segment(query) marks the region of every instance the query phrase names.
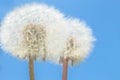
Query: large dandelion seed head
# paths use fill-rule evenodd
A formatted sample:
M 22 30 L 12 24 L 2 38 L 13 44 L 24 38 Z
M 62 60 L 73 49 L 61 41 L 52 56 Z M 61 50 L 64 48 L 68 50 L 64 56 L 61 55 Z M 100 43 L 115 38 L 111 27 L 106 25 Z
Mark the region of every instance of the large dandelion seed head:
M 64 48 L 66 47 L 65 42 L 67 40 L 65 40 L 69 32 L 69 31 L 66 26 L 66 24 L 64 20 L 64 15 L 54 8 L 52 7 L 50 7 L 44 4 L 30 4 L 19 7 L 18 7 L 8 14 L 6 16 L 2 22 L 1 29 L 0 37 L 1 39 L 1 47 L 7 52 L 12 54 L 13 55 L 23 59 L 23 58 L 27 59 L 30 57 L 34 58 L 35 59 L 45 59 L 47 55 L 49 59 L 51 57 L 53 56 L 50 54 L 56 55 L 60 54 L 63 49 Z M 56 47 L 57 45 L 57 49 Z

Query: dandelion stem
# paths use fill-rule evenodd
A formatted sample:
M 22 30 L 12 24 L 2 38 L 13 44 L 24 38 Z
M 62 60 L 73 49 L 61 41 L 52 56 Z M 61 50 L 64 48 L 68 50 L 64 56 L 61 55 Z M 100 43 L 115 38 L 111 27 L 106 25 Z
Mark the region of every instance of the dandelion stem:
M 34 60 L 31 58 L 29 58 L 29 68 L 30 80 L 34 80 Z
M 62 80 L 67 80 L 67 76 L 68 64 L 68 60 L 69 59 L 65 58 L 63 60 L 63 69 L 62 76 Z

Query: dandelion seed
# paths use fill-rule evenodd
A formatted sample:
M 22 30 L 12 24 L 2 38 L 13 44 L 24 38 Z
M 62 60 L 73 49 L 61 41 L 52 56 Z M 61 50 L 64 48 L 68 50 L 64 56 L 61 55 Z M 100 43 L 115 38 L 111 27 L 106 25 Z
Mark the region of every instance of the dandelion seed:
M 48 58 L 47 56 L 51 57 L 52 56 L 51 53 L 55 54 L 60 52 L 61 50 L 64 46 L 64 44 L 63 44 L 65 40 L 63 37 L 67 36 L 68 32 L 66 30 L 68 29 L 62 29 L 67 26 L 64 20 L 64 15 L 61 13 L 56 9 L 52 7 L 50 7 L 44 4 L 28 4 L 23 6 L 22 6 L 15 9 L 12 12 L 8 13 L 2 22 L 1 27 L 0 37 L 1 41 L 0 41 L 2 49 L 7 52 L 21 59 L 25 59 L 29 60 L 30 76 L 30 80 L 34 80 L 34 64 L 33 66 L 34 61 L 39 59 L 45 61 L 43 60 L 48 60 Z M 59 48 L 55 49 L 56 44 L 57 45 L 59 46 Z M 58 45 L 58 44 L 59 40 L 61 44 L 62 45 Z M 61 31 L 63 31 L 65 32 L 61 34 Z

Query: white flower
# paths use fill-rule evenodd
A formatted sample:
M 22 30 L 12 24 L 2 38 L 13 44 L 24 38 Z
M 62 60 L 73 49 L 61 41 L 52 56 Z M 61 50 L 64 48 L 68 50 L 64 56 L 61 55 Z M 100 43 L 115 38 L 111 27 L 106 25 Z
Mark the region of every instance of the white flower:
M 64 58 L 68 58 L 68 63 L 71 65 L 75 65 L 79 63 L 87 57 L 93 47 L 93 43 L 95 40 L 94 36 L 93 38 L 92 30 L 88 27 L 90 26 L 88 26 L 83 22 L 77 19 L 69 18 L 71 19 L 67 18 L 69 19 L 66 19 L 67 26 L 69 30 L 69 34 L 66 38 L 65 40 L 67 41 L 64 43 L 66 46 L 67 47 L 64 47 L 60 54 L 54 54 L 56 55 L 50 54 L 54 57 L 55 55 L 56 59 L 54 58 L 52 58 L 55 63 L 61 64 L 63 59 Z M 53 47 L 56 49 L 57 49 L 58 46 Z M 60 44 L 62 43 L 58 43 L 58 45 Z
M 35 59 L 45 59 L 47 55 L 48 56 L 51 57 L 52 55 L 56 55 L 61 53 L 61 52 L 66 46 L 65 44 L 66 38 L 68 35 L 69 31 L 66 26 L 66 24 L 64 20 L 64 15 L 57 10 L 44 4 L 29 4 L 15 9 L 6 16 L 2 22 L 0 35 L 1 41 L 1 47 L 7 52 L 12 54 L 13 55 L 23 59 L 23 58 L 27 59 L 30 57 L 31 57 Z
M 85 25 L 87 24 L 77 19 L 70 19 L 68 20 L 69 26 L 69 27 L 73 28 L 71 29 L 71 33 L 68 39 L 68 45 L 67 49 L 68 48 L 64 54 L 63 56 L 68 58 L 68 59 L 72 61 L 69 61 L 73 63 L 69 63 L 73 65 L 76 64 L 80 63 L 84 58 L 86 58 L 92 49 L 93 47 L 93 43 L 95 40 L 95 38 L 93 36 L 92 31 L 89 26 Z

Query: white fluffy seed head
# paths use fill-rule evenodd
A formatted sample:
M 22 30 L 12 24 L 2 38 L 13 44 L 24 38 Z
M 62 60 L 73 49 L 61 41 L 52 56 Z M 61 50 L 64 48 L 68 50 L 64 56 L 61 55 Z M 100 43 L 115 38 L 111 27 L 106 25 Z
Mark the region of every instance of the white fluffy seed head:
M 23 59 L 23 58 L 28 59 L 30 56 L 34 58 L 35 59 L 45 59 L 47 55 L 48 60 L 50 57 L 53 58 L 51 54 L 56 55 L 60 54 L 62 50 L 65 46 L 65 44 L 64 44 L 66 40 L 65 40 L 69 32 L 68 31 L 66 27 L 66 24 L 64 20 L 64 15 L 57 10 L 52 7 L 48 7 L 47 5 L 43 4 L 29 4 L 15 9 L 6 16 L 2 22 L 1 30 L 0 34 L 1 42 L 1 47 L 7 52 L 12 54 L 13 55 Z M 57 45 L 57 49 L 56 47 Z M 62 32 L 64 33 L 61 33 Z
M 67 48 L 66 48 L 64 53 L 63 53 L 62 57 L 67 58 L 68 58 L 69 62 L 69 64 L 74 65 L 79 63 L 87 57 L 93 47 L 93 43 L 95 40 L 94 36 L 93 38 L 92 30 L 88 27 L 90 26 L 88 26 L 83 22 L 77 19 L 69 19 L 67 20 L 68 24 L 68 28 L 69 26 L 71 30 L 71 32 L 68 38 L 67 43 Z
M 83 22 L 77 19 L 70 18 L 69 20 L 69 18 L 67 19 L 66 20 L 67 26 L 66 24 L 68 31 L 69 29 L 68 33 L 70 33 L 65 37 L 62 38 L 65 40 L 63 44 L 64 44 L 64 46 L 60 52 L 58 53 L 60 54 L 51 54 L 52 56 L 52 62 L 53 60 L 55 63 L 62 64 L 64 58 L 67 58 L 68 60 L 69 65 L 75 65 L 79 63 L 85 59 L 89 54 L 91 51 L 93 47 L 93 43 L 95 40 L 94 36 L 93 38 L 92 30 Z M 59 42 L 61 42 L 60 39 L 58 44 L 57 42 L 57 45 L 53 48 L 57 49 L 61 43 Z M 61 34 L 64 33 L 62 30 Z M 54 57 L 55 55 L 55 58 L 53 58 Z

